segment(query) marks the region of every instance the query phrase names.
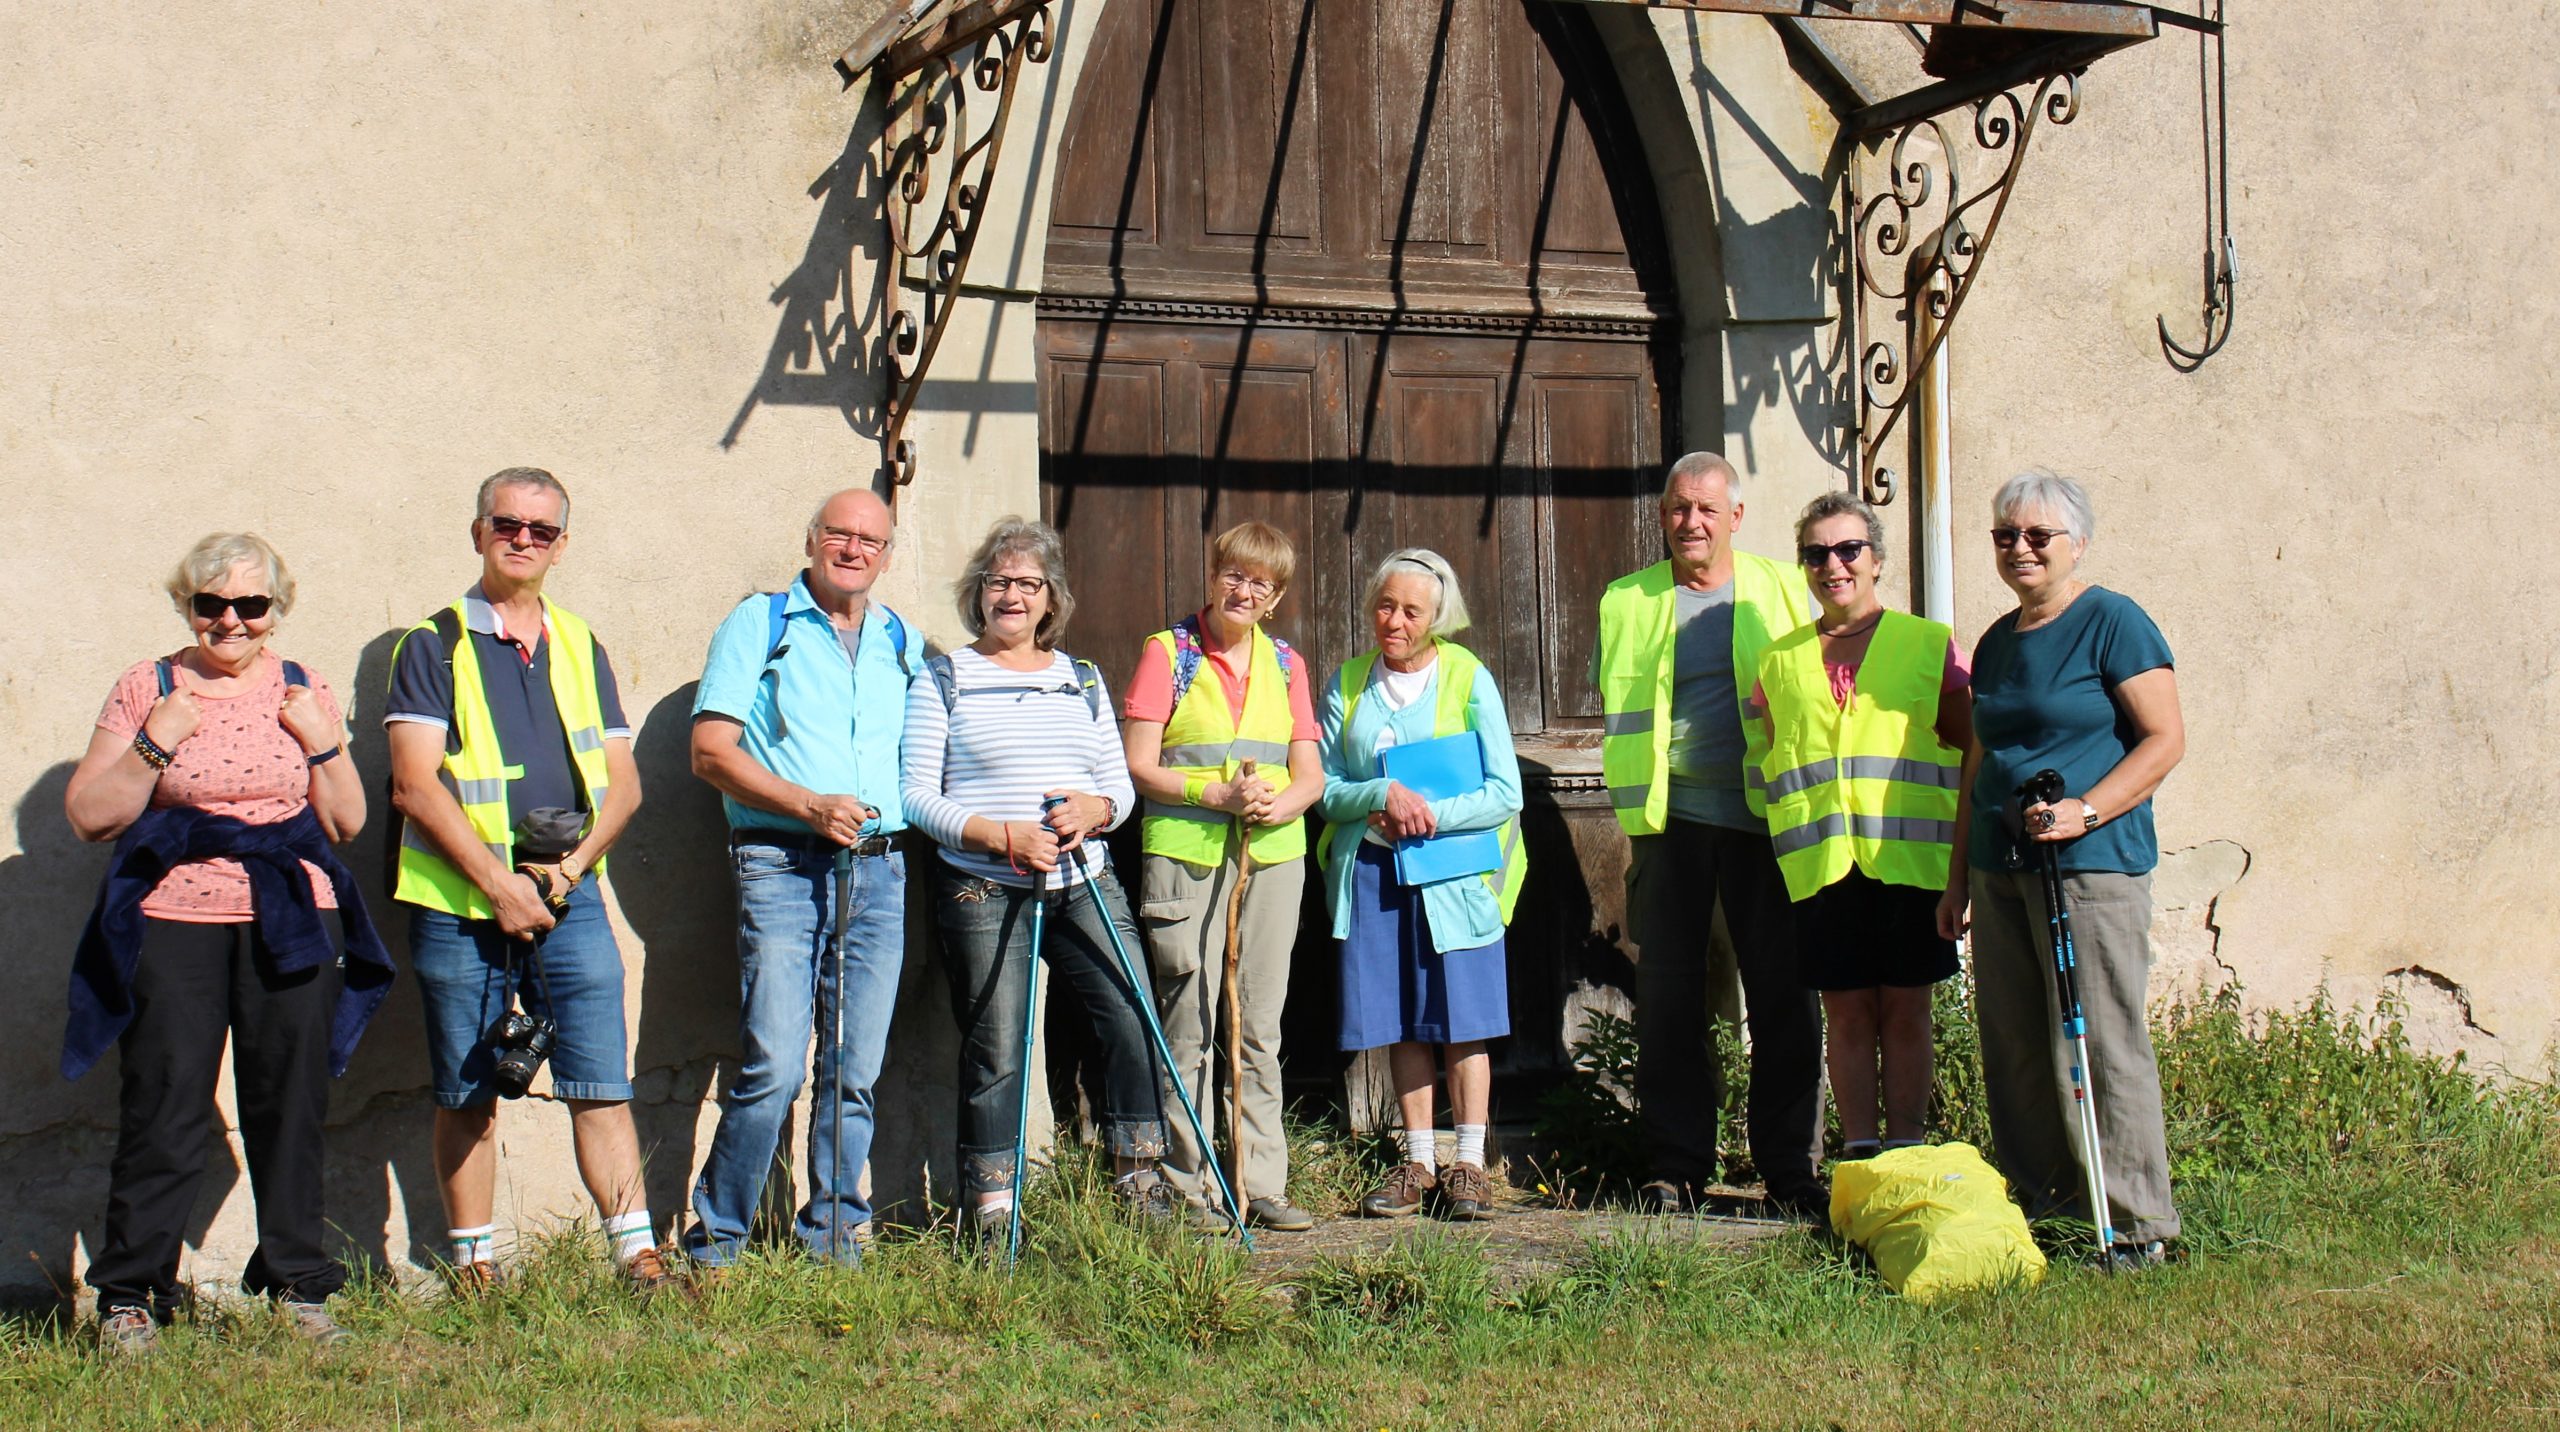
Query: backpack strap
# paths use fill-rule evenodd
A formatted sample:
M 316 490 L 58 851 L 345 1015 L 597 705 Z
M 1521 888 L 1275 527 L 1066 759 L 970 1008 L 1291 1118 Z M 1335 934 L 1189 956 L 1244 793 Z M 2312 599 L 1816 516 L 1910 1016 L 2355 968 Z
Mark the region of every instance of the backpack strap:
M 1274 634 L 1269 637 L 1275 648 L 1278 665 L 1281 673 L 1284 690 L 1293 682 L 1297 658 L 1292 647 L 1283 639 Z
M 1092 717 L 1098 721 L 1103 719 L 1105 698 L 1102 678 L 1097 665 L 1088 660 L 1070 655 L 1071 667 Z
M 290 660 L 281 660 L 283 678 L 288 686 L 299 686 L 307 688 L 311 685 L 307 671 L 297 662 Z
M 1174 649 L 1172 692 L 1169 710 L 1179 708 L 1197 676 L 1204 655 L 1196 616 L 1186 616 L 1175 623 L 1171 630 Z
M 175 686 L 171 660 L 165 658 L 154 663 L 158 694 L 162 699 L 171 694 Z
M 927 658 L 924 664 L 925 670 L 934 683 L 948 719 L 956 705 L 956 676 L 950 656 L 946 653 Z
M 786 609 L 790 588 L 786 586 L 783 590 L 768 594 L 768 655 L 765 661 L 769 664 L 787 651 L 788 647 L 785 637 L 786 625 Z

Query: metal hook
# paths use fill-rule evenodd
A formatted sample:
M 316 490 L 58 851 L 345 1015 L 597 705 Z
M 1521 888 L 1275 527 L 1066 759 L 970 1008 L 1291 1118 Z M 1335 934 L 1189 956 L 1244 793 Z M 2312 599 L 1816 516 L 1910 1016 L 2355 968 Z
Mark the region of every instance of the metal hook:
M 2227 122 L 2227 70 L 2222 0 L 2215 0 L 2211 21 L 2197 16 L 2200 120 L 2203 131 L 2205 248 L 2203 260 L 2204 302 L 2201 315 L 2203 332 L 2199 344 L 2191 349 L 2172 338 L 2163 315 L 2155 320 L 2164 358 L 2180 372 L 2193 372 L 2222 349 L 2229 339 L 2234 325 L 2237 272 L 2236 246 L 2230 228 Z M 2207 65 L 2206 45 L 2211 45 L 2211 64 Z

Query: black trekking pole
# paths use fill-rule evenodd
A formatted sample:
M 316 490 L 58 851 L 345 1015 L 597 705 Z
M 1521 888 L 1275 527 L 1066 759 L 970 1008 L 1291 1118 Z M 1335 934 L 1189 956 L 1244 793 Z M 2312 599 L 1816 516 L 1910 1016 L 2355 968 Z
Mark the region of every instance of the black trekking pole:
M 843 1138 L 844 1089 L 843 1070 L 845 1009 L 844 944 L 850 913 L 850 878 L 853 862 L 851 846 L 840 847 L 833 860 L 835 885 L 834 918 L 830 945 L 832 972 L 831 1032 L 828 1068 L 833 1097 L 833 1121 L 830 1127 L 831 1147 L 831 1181 L 827 1190 L 829 1261 L 841 1264 L 843 1253 L 841 1217 L 844 1204 L 843 1187 L 845 1176 Z
M 2098 1233 L 2100 1263 L 2110 1267 L 2116 1238 L 2106 1193 L 2101 1138 L 2091 1087 L 2091 1065 L 2085 1017 L 2078 987 L 2075 949 L 2059 863 L 2058 842 L 2036 841 L 2041 857 L 2044 892 L 2056 975 L 2056 988 L 2062 1031 L 2073 1045 L 2070 1074 L 2093 1226 Z M 2018 788 L 2021 804 L 2040 803 L 2050 806 L 2065 795 L 2064 778 L 2049 767 L 2036 773 Z

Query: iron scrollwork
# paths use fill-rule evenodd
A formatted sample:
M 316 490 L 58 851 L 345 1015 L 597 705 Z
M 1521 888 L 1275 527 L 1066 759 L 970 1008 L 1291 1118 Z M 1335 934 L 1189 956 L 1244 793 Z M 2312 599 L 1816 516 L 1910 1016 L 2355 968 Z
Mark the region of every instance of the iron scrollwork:
M 922 269 L 920 289 L 910 290 L 896 272 L 887 286 L 893 298 L 882 335 L 890 388 L 882 438 L 885 468 L 896 486 L 916 476 L 916 448 L 904 430 L 956 305 L 983 218 L 1022 68 L 1047 61 L 1051 50 L 1050 7 L 1044 2 L 946 52 L 932 55 L 905 77 L 888 77 L 900 87 L 889 96 L 882 142 L 890 154 L 883 168 L 892 190 L 887 212 L 891 264 L 903 272 L 912 264 Z M 981 128 L 971 126 L 972 95 L 993 95 L 993 112 Z
M 1900 482 L 1884 448 L 1911 405 L 1973 287 L 2037 128 L 2070 124 L 2079 110 L 2077 71 L 2066 71 L 1974 101 L 1968 146 L 1974 161 L 1993 167 L 1986 180 L 1968 186 L 1962 165 L 1967 157 L 1951 136 L 1945 113 L 1916 119 L 1891 131 L 1882 191 L 1862 194 L 1859 156 L 1845 166 L 1842 203 L 1854 271 L 1846 307 L 1857 368 L 1855 386 L 1859 470 L 1866 499 L 1881 506 L 1892 501 Z M 1923 311 L 1930 320 L 1926 344 L 1920 343 Z

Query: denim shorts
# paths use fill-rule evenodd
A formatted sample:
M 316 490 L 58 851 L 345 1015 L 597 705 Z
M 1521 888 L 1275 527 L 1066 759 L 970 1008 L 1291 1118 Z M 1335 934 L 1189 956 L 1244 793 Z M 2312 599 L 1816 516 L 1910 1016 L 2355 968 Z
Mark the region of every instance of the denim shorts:
M 543 981 L 535 980 L 521 943 L 506 939 L 492 920 L 470 920 L 413 905 L 410 909 L 410 952 L 426 1020 L 428 1052 L 436 1103 L 451 1110 L 487 1103 L 500 1095 L 490 1080 L 496 1054 L 485 1038 L 514 991 L 528 1013 L 547 1014 L 560 1028 L 547 1066 L 557 1098 L 620 1103 L 632 1097 L 627 1048 L 622 961 L 595 882 L 583 881 L 539 947 Z M 508 969 L 511 944 L 516 955 L 512 978 Z

